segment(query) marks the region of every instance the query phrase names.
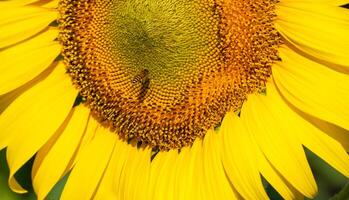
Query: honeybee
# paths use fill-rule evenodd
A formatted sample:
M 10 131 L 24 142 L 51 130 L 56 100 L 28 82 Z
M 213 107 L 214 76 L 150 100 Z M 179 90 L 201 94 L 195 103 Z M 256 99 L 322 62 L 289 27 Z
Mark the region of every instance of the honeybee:
M 147 69 L 143 69 L 137 76 L 136 75 L 132 81 L 132 84 L 139 84 L 140 82 L 141 86 L 140 91 L 138 97 L 139 101 L 143 101 L 149 88 L 150 81 L 149 76 L 149 71 Z
M 136 75 L 132 81 L 132 84 L 136 84 L 139 83 L 143 84 L 147 81 L 149 72 L 147 69 L 143 69 L 138 75 Z

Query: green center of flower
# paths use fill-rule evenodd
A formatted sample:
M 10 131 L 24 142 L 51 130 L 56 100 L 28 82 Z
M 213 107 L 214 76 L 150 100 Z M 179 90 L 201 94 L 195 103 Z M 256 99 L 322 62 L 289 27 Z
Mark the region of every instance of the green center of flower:
M 247 95 L 262 89 L 271 73 L 271 64 L 277 57 L 277 47 L 280 42 L 279 37 L 273 26 L 275 0 L 219 0 L 200 0 L 196 1 L 182 0 L 130 0 L 126 1 L 116 0 L 61 0 L 59 8 L 61 14 L 60 23 L 61 34 L 59 38 L 63 47 L 62 53 L 67 66 L 67 70 L 76 86 L 80 89 L 80 93 L 97 118 L 126 140 L 134 139 L 144 144 L 162 149 L 180 148 L 192 144 L 195 139 L 204 136 L 207 130 L 219 125 L 226 112 L 239 110 Z
M 106 10 L 103 17 L 98 18 L 105 26 L 100 29 L 105 41 L 109 41 L 108 47 L 110 59 L 117 67 L 113 71 L 133 80 L 124 80 L 130 86 L 124 91 L 123 96 L 133 96 L 137 98 L 145 104 L 153 105 L 164 108 L 169 108 L 176 103 L 181 103 L 187 96 L 186 91 L 192 88 L 193 77 L 199 77 L 206 69 L 219 67 L 220 63 L 215 60 L 219 59 L 220 44 L 218 32 L 219 17 L 217 8 L 212 7 L 213 5 L 204 8 L 198 3 L 179 1 L 157 1 L 112 1 Z M 205 12 L 196 12 L 201 9 Z M 204 23 L 209 20 L 213 23 Z

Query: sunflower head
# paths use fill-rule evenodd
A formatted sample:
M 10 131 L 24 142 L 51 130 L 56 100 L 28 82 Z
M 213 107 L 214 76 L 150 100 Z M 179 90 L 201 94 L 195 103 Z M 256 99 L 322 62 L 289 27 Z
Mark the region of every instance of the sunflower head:
M 159 147 L 163 149 L 179 148 L 191 145 L 197 137 L 202 138 L 210 128 L 218 126 L 227 112 L 240 110 L 242 104 L 248 94 L 262 90 L 271 73 L 271 65 L 277 58 L 277 48 L 280 43 L 280 38 L 273 25 L 275 5 L 276 1 L 211 1 L 203 0 L 190 2 L 186 1 L 90 1 L 84 0 L 80 1 L 64 0 L 59 5 L 61 16 L 59 20 L 61 33 L 59 38 L 63 48 L 64 59 L 74 83 L 81 91 L 80 93 L 99 120 L 104 122 L 127 140 L 135 139 L 152 147 Z

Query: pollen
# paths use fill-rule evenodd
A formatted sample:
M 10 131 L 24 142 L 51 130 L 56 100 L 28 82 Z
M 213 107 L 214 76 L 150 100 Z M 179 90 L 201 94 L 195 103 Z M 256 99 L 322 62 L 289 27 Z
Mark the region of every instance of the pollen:
M 145 145 L 163 150 L 176 149 L 191 145 L 196 138 L 202 138 L 209 129 L 219 126 L 224 115 L 229 111 L 238 111 L 249 94 L 262 91 L 271 75 L 271 66 L 278 58 L 277 50 L 281 42 L 280 37 L 274 27 L 276 0 L 126 0 L 61 0 L 59 5 L 60 17 L 59 21 L 60 33 L 59 40 L 63 47 L 62 53 L 67 70 L 84 101 L 96 118 L 126 141 L 135 140 Z

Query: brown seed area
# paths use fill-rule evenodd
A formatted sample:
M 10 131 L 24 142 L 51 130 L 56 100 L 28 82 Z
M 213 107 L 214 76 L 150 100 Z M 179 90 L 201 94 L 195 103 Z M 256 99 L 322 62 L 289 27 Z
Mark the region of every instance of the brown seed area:
M 80 93 L 97 118 L 103 123 L 108 125 L 125 140 L 134 139 L 147 145 L 165 150 L 191 145 L 196 138 L 204 136 L 207 130 L 219 125 L 226 112 L 230 110 L 238 111 L 248 94 L 262 90 L 271 74 L 271 64 L 278 59 L 277 50 L 281 40 L 273 25 L 275 4 L 277 0 L 151 0 L 61 0 L 59 6 L 61 16 L 59 20 L 60 28 L 60 41 L 63 47 L 62 53 L 67 69 Z

